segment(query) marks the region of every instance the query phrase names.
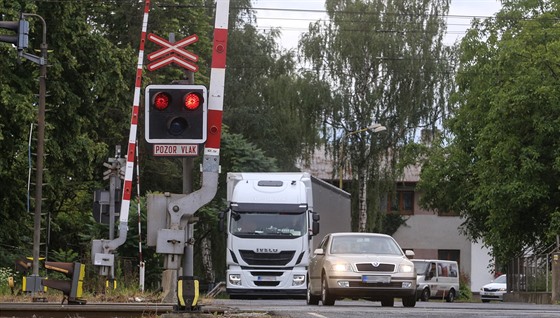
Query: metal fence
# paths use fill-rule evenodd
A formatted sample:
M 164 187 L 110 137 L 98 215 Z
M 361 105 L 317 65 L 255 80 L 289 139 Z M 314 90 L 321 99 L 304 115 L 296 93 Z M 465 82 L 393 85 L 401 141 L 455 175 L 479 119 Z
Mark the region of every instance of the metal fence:
M 507 280 L 508 292 L 552 292 L 552 253 L 557 250 L 557 244 L 552 245 L 539 249 L 530 248 L 525 250 L 522 255 L 512 261 L 508 270 Z

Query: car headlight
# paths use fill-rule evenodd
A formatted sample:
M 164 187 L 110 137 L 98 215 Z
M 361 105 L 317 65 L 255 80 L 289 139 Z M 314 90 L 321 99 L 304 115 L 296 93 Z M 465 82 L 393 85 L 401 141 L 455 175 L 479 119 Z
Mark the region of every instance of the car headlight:
M 331 269 L 334 271 L 340 272 L 345 271 L 352 271 L 350 264 L 346 263 L 336 263 L 331 266 Z
M 414 271 L 414 266 L 412 265 L 404 264 L 400 264 L 399 269 L 400 272 L 405 273 L 410 273 Z

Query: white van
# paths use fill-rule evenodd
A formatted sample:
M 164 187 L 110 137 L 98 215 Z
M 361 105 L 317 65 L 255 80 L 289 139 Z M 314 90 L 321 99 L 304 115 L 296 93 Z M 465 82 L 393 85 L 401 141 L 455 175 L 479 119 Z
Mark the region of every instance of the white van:
M 459 292 L 459 268 L 456 261 L 440 260 L 429 260 L 414 259 L 410 260 L 414 263 L 417 276 L 417 288 L 416 295 L 418 300 L 427 301 L 431 298 L 435 298 L 444 299 L 448 302 L 453 302 Z

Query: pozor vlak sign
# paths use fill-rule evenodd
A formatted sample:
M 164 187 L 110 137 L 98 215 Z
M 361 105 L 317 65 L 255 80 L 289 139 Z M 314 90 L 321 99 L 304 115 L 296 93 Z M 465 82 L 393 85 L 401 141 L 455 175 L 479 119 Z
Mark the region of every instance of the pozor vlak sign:
M 197 145 L 202 144 L 206 141 L 207 133 L 207 88 L 202 85 L 148 85 L 145 90 L 145 138 L 148 143 L 154 144 L 154 155 L 165 156 L 194 156 L 198 155 Z

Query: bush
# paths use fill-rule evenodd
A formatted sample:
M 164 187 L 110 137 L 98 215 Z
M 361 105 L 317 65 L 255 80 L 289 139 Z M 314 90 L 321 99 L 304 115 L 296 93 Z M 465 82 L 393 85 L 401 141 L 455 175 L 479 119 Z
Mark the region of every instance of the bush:
M 460 287 L 459 294 L 457 298 L 458 300 L 467 301 L 471 301 L 473 296 L 472 291 L 471 292 L 469 281 L 470 283 L 470 276 L 467 274 L 461 271 L 460 276 Z
M 12 269 L 7 267 L 1 267 L 0 270 L 0 295 L 6 295 L 11 294 L 11 289 L 9 286 L 8 282 L 9 277 L 14 277 L 14 274 Z

